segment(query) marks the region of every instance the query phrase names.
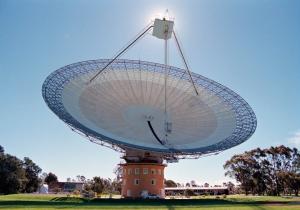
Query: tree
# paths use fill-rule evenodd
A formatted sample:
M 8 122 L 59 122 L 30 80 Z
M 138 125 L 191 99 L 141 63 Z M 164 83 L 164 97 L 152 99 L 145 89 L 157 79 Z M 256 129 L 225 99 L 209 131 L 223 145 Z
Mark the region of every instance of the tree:
M 85 190 L 87 191 L 91 191 L 91 190 L 99 194 L 102 193 L 110 193 L 121 190 L 121 182 L 116 180 L 114 181 L 113 181 L 109 178 L 107 179 L 96 176 L 92 180 L 88 180 L 84 186 Z
M 194 196 L 195 195 L 194 191 L 190 189 L 186 189 L 184 192 L 184 195 L 187 196 Z
M 255 170 L 253 169 L 257 168 L 257 166 L 255 161 L 252 156 L 248 153 L 245 153 L 241 155 L 234 155 L 230 160 L 225 163 L 224 168 L 228 170 L 225 174 L 226 176 L 230 176 L 231 178 L 235 178 L 237 181 L 241 183 L 241 187 L 244 189 L 246 194 L 248 194 L 251 190 L 253 193 L 254 189 L 254 184 L 253 175 Z
M 231 182 L 230 181 L 226 183 L 225 181 L 223 184 L 223 186 L 227 187 L 230 195 L 232 193 L 234 192 L 235 185 Z
M 31 159 L 25 157 L 23 161 L 12 155 L 4 153 L 4 148 L 0 145 L 0 194 L 6 194 L 24 192 L 35 192 L 38 187 L 40 182 L 39 177 L 39 173 L 41 172 L 41 168 L 34 163 Z
M 199 185 L 197 185 L 195 180 L 192 180 L 190 183 L 192 187 L 197 187 Z
M 103 185 L 103 192 L 107 193 L 111 193 L 113 189 L 112 188 L 112 180 L 109 178 L 105 179 L 102 179 Z
M 298 179 L 300 176 L 300 155 L 296 148 L 292 149 L 288 147 L 281 145 L 282 146 L 272 147 L 263 150 L 259 148 L 244 152 L 243 154 L 234 155 L 230 160 L 226 161 L 224 168 L 226 171 L 225 175 L 236 179 L 237 182 L 241 183 L 241 187 L 246 193 L 259 194 L 277 195 L 290 193 L 292 192 L 297 195 L 299 190 Z
M 177 188 L 178 187 L 182 187 L 182 184 L 180 183 L 176 183 Z
M 14 193 L 23 192 L 25 189 L 27 181 L 28 181 L 25 174 L 25 170 L 23 168 L 23 161 L 14 156 L 7 154 L 2 153 L 0 156 L 0 194 L 10 194 Z
M 177 187 L 176 181 L 175 183 L 173 180 L 172 180 L 165 180 L 165 187 Z
M 123 168 L 120 164 L 118 165 L 114 168 L 114 173 L 116 176 L 117 181 L 120 181 L 122 179 L 123 175 Z
M 45 179 L 45 183 L 46 183 L 50 186 L 56 184 L 58 181 L 57 177 L 54 173 L 50 172 L 51 173 L 48 173 L 47 177 Z
M 204 183 L 204 187 L 209 187 L 210 186 L 209 183 Z
M 43 172 L 40 176 L 41 183 L 45 183 L 45 178 L 49 175 L 45 172 Z
M 289 176 L 289 186 L 292 191 L 293 189 L 294 194 L 297 196 L 299 195 L 300 183 L 300 174 L 292 173 L 290 173 Z
M 94 177 L 91 184 L 91 188 L 94 192 L 99 193 L 99 194 L 103 192 L 104 186 L 103 179 L 100 177 L 96 177 L 98 176 Z
M 116 179 L 111 183 L 112 185 L 112 191 L 119 194 L 121 193 L 122 186 L 122 182 L 120 180 Z
M 36 192 L 38 188 L 41 181 L 39 178 L 39 175 L 41 172 L 42 171 L 40 167 L 33 162 L 32 160 L 25 156 L 23 166 L 25 171 L 25 175 L 28 181 L 27 182 L 25 188 L 25 192 L 29 193 Z
M 76 177 L 78 182 L 85 182 L 86 180 L 85 176 L 81 175 L 77 175 Z
M 81 176 L 80 178 L 81 182 L 86 182 L 86 177 L 82 175 Z

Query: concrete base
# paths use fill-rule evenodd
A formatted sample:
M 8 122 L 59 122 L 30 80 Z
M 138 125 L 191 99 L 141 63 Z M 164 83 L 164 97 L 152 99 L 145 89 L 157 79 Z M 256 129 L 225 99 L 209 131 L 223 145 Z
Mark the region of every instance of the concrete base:
M 138 198 L 146 196 L 149 194 L 153 194 L 163 198 L 165 197 L 164 186 L 164 169 L 166 165 L 162 164 L 154 163 L 126 163 L 121 165 L 123 169 L 122 194 L 121 192 L 122 197 L 127 198 Z

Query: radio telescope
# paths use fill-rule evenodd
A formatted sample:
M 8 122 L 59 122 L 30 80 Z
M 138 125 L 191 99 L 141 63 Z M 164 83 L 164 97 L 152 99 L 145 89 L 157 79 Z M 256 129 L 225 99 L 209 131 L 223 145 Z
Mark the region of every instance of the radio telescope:
M 237 94 L 228 88 L 210 79 L 190 71 L 186 58 L 178 41 L 178 37 L 174 30 L 174 21 L 165 18 L 156 19 L 134 38 L 132 42 L 124 48 L 112 59 L 91 60 L 70 64 L 55 71 L 47 77 L 42 87 L 43 97 L 49 108 L 74 131 L 78 132 L 94 143 L 108 147 L 122 153 L 125 163 L 121 165 L 123 169 L 122 178 L 122 197 L 139 197 L 148 193 L 155 194 L 164 197 L 164 174 L 165 162 L 176 162 L 180 159 L 187 158 L 198 158 L 206 155 L 215 154 L 240 144 L 248 139 L 254 133 L 257 124 L 255 115 L 248 103 Z M 149 33 L 162 40 L 165 46 L 165 53 L 164 64 L 135 60 L 118 59 L 123 54 L 139 40 Z M 182 69 L 168 65 L 168 41 L 173 38 L 186 68 Z

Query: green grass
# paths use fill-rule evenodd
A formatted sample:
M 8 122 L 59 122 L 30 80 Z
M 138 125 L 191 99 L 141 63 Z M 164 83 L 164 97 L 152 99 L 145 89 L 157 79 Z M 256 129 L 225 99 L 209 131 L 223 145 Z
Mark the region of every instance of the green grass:
M 64 195 L 46 195 L 24 194 L 18 194 L 16 195 L 6 195 L 0 196 L 0 209 L 14 210 L 27 209 L 40 209 L 45 210 L 62 209 L 66 210 L 77 209 L 120 209 L 124 210 L 131 209 L 138 209 L 145 210 L 149 209 L 154 210 L 177 210 L 182 209 L 191 210 L 195 209 L 212 210 L 269 210 L 273 209 L 275 210 L 300 209 L 300 198 L 294 198 L 274 197 L 266 196 L 229 196 L 226 198 L 222 198 L 216 199 L 216 197 L 212 196 L 201 197 L 188 199 L 176 199 L 154 200 L 137 200 L 115 199 L 84 199 L 76 197 L 68 197 Z

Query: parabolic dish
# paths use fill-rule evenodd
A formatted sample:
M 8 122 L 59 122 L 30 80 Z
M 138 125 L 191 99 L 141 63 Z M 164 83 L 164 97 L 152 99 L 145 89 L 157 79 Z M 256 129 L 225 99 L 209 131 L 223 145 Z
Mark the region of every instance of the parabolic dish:
M 168 136 L 168 143 L 164 146 L 156 140 L 146 120 L 151 117 L 152 126 L 157 136 L 164 138 L 164 87 L 165 65 L 149 62 L 129 60 L 116 60 L 90 84 L 89 80 L 111 60 L 100 59 L 76 63 L 60 68 L 47 77 L 43 85 L 43 97 L 50 109 L 62 120 L 73 128 L 88 136 L 118 146 L 123 149 L 130 148 L 170 154 L 203 154 L 221 151 L 237 145 L 247 140 L 254 132 L 256 128 L 256 117 L 250 106 L 237 94 L 228 88 L 214 81 L 192 72 L 192 77 L 200 95 L 196 95 L 189 77 L 185 70 L 179 68 L 168 66 L 167 93 L 167 108 L 168 118 L 172 123 L 172 131 Z

